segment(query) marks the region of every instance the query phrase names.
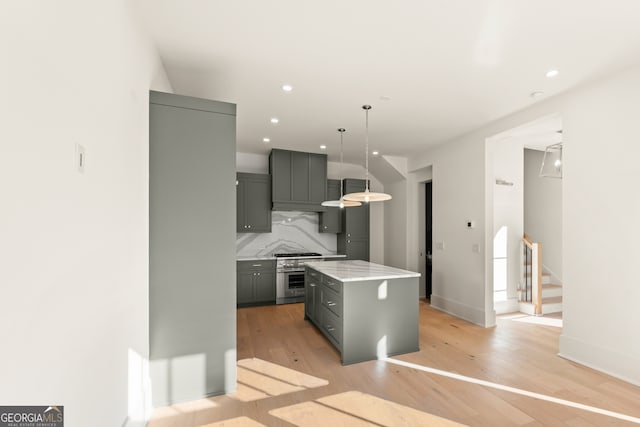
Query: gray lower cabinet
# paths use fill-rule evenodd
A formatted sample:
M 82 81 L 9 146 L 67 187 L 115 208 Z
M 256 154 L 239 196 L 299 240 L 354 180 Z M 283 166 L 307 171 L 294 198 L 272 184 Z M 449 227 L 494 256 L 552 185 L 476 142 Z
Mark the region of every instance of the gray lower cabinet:
M 307 269 L 305 273 L 305 319 L 317 319 L 320 306 L 320 282 L 321 274 L 314 270 Z
M 238 233 L 261 233 L 271 232 L 272 221 L 271 220 L 271 179 L 269 175 L 265 174 L 237 173 L 236 178 L 236 198 L 237 206 L 236 213 L 237 217 L 236 222 Z
M 313 212 L 321 212 L 327 209 L 320 204 L 326 199 L 327 171 L 327 155 L 278 149 L 273 149 L 270 154 L 269 163 L 270 174 L 272 178 L 272 210 L 290 210 Z
M 276 295 L 276 278 L 275 261 L 270 260 L 262 261 L 237 261 L 237 306 L 241 307 L 245 306 L 266 305 L 275 303 Z
M 351 260 L 360 260 L 369 261 L 370 251 L 369 249 L 370 243 L 369 229 L 370 225 L 370 218 L 369 205 L 364 202 L 361 206 L 342 209 L 342 230 L 337 237 L 337 246 L 338 252 L 346 255 L 346 259 Z M 365 180 L 353 179 L 343 179 L 343 188 L 344 194 L 356 192 L 361 192 L 365 190 Z
M 330 233 L 338 233 L 342 232 L 342 209 L 338 207 L 327 207 L 325 212 L 321 212 L 319 215 L 319 232 Z M 339 200 L 341 195 L 341 181 L 339 180 L 329 179 L 331 180 L 327 180 L 327 200 Z
M 418 304 L 418 277 L 377 280 L 367 280 L 342 282 L 307 266 L 305 288 L 305 318 L 313 323 L 340 353 L 342 365 L 377 359 L 380 356 L 388 356 L 418 351 L 419 347 Z M 381 298 L 381 287 L 385 288 L 385 296 Z

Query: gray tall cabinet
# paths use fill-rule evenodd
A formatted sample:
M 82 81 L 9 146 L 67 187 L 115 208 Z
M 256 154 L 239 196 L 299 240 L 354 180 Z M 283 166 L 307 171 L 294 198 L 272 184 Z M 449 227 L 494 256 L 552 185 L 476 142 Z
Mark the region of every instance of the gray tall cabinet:
M 342 209 L 342 220 L 343 224 L 342 228 L 342 232 L 337 235 L 337 246 L 338 252 L 346 255 L 346 259 L 353 260 L 360 260 L 369 261 L 370 247 L 370 217 L 369 204 L 363 202 L 362 205 L 357 207 L 351 207 Z M 355 179 L 343 179 L 343 190 L 344 194 L 365 191 L 365 180 Z
M 150 276 L 149 301 L 150 365 L 154 407 L 232 391 L 236 383 L 235 357 L 236 341 L 236 263 L 235 244 L 236 238 L 235 105 L 227 103 L 157 92 L 150 92 L 149 163 L 149 272 Z

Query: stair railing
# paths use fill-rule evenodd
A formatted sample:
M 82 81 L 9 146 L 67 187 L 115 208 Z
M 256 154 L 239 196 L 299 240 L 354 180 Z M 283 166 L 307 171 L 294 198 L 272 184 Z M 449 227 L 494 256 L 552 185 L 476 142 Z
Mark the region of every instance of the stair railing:
M 523 276 L 521 286 L 518 293 L 520 301 L 532 303 L 534 307 L 534 315 L 542 315 L 542 244 L 532 242 L 526 232 L 523 237 Z

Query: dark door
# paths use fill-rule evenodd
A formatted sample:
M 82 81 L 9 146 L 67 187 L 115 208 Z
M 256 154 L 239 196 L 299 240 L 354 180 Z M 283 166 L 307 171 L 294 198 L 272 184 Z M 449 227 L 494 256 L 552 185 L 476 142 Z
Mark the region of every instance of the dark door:
M 425 211 L 426 249 L 425 285 L 426 287 L 425 292 L 426 299 L 430 299 L 432 291 L 432 255 L 433 251 L 432 244 L 432 183 L 428 181 L 425 185 L 425 203 L 426 201 Z

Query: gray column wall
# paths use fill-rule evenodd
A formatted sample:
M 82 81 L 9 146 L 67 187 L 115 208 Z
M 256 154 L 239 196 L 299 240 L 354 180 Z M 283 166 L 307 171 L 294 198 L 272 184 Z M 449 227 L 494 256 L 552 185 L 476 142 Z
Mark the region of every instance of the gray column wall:
M 235 144 L 235 105 L 231 104 L 151 91 L 150 98 L 150 180 L 149 184 L 150 298 L 150 366 L 154 407 L 232 391 L 236 388 L 236 295 L 235 246 L 236 235 Z

